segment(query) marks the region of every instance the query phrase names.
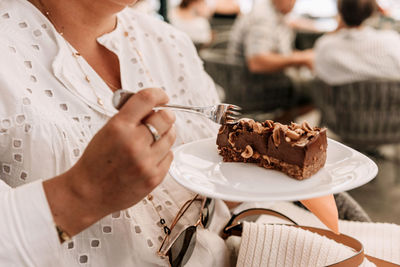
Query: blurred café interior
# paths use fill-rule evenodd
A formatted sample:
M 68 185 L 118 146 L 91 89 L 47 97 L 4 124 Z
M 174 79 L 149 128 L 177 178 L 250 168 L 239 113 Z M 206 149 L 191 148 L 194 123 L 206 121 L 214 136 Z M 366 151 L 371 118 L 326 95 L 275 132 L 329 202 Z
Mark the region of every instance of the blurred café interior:
M 131 7 L 154 15 L 187 33 L 194 43 L 203 62 L 205 69 L 215 82 L 222 102 L 237 104 L 244 108 L 245 117 L 261 121 L 271 119 L 285 123 L 307 121 L 311 124 L 327 127 L 329 137 L 344 143 L 367 155 L 375 161 L 379 168 L 378 176 L 369 183 L 348 192 L 364 209 L 374 222 L 400 223 L 400 206 L 395 204 L 400 201 L 400 0 L 378 0 L 373 11 L 364 6 L 339 6 L 336 0 L 157 0 L 141 0 Z

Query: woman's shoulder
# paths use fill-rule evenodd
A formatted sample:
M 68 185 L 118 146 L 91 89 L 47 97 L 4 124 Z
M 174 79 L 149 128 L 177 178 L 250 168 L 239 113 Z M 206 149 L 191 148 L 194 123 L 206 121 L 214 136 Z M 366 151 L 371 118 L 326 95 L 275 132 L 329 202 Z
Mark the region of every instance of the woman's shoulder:
M 381 39 L 381 37 L 384 41 L 388 41 L 390 40 L 396 42 L 397 45 L 400 40 L 400 36 L 399 32 L 396 31 L 391 29 L 379 29 L 371 28 L 370 26 L 370 31 L 374 33 L 375 34 L 377 38 Z

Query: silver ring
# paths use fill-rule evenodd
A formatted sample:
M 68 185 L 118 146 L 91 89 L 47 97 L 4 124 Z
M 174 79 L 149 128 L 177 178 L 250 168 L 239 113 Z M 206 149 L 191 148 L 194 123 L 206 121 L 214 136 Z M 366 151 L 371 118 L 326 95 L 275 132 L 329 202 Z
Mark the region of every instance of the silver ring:
M 154 142 L 158 141 L 161 137 L 158 132 L 156 128 L 150 124 L 148 123 L 143 124 L 146 126 L 152 135 L 154 140 Z

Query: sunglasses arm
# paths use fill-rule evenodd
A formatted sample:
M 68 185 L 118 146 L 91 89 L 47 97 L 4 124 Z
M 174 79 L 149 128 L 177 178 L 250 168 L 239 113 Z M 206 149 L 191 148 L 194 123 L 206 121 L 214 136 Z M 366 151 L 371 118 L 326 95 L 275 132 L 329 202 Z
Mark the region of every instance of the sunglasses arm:
M 232 235 L 239 236 L 241 236 L 242 230 L 242 226 L 240 220 L 247 217 L 251 216 L 260 215 L 270 215 L 287 221 L 295 225 L 299 225 L 296 222 L 285 215 L 276 211 L 270 209 L 256 208 L 252 208 L 254 209 L 249 209 L 242 211 L 241 212 L 237 214 L 233 214 L 232 216 L 224 228 L 221 234 L 221 238 L 225 239 Z

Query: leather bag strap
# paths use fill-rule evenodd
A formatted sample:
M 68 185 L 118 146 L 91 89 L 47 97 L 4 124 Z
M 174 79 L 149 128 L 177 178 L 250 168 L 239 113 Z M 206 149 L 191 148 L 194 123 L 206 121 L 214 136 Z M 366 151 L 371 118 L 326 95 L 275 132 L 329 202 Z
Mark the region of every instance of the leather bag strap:
M 231 235 L 241 236 L 242 230 L 243 229 L 240 220 L 244 219 L 245 217 L 257 215 L 269 215 L 277 217 L 286 220 L 291 223 L 294 223 L 294 225 L 287 225 L 287 226 L 299 228 L 324 236 L 335 241 L 351 248 L 354 250 L 355 254 L 351 257 L 344 260 L 328 266 L 333 267 L 342 267 L 357 266 L 361 265 L 365 258 L 366 258 L 377 266 L 382 267 L 400 267 L 400 265 L 396 264 L 364 254 L 364 248 L 361 242 L 354 238 L 347 235 L 341 234 L 338 235 L 329 230 L 318 228 L 306 226 L 300 226 L 294 221 L 288 217 L 280 213 L 273 210 L 267 209 L 258 209 L 256 208 L 243 211 L 237 214 L 234 214 L 228 223 L 224 228 L 221 236 L 225 239 Z

